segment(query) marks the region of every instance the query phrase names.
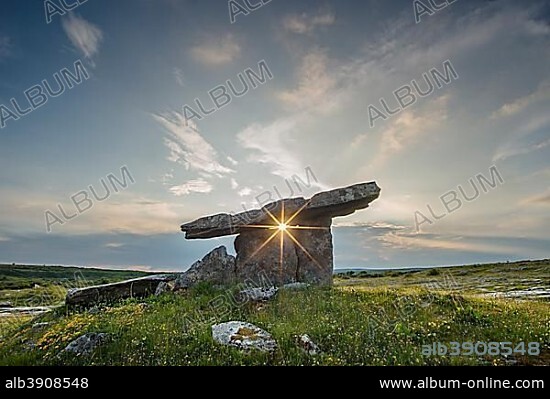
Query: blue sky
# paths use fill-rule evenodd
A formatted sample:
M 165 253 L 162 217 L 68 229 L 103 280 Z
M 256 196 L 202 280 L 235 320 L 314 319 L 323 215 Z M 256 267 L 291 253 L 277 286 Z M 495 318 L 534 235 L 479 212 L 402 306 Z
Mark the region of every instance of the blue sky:
M 381 197 L 367 209 L 333 221 L 336 268 L 442 265 L 550 257 L 550 112 L 550 7 L 547 1 L 457 1 L 415 23 L 413 1 L 272 1 L 231 23 L 227 1 L 89 0 L 47 23 L 43 1 L 3 0 L 0 18 L 0 104 L 14 112 L 10 99 L 26 105 L 25 91 L 45 80 L 55 87 L 54 74 L 80 60 L 90 77 L 18 119 L 4 117 L 5 126 L 0 129 L 0 262 L 126 267 L 160 270 L 182 270 L 219 244 L 232 249 L 232 238 L 185 241 L 178 225 L 204 215 L 258 207 L 259 198 L 291 194 L 287 183 L 292 183 L 296 195 L 309 197 L 317 191 L 373 180 L 382 188 Z M 398 104 L 393 92 L 415 80 L 425 87 L 421 77 L 434 68 L 441 70 L 448 59 L 459 77 L 370 128 L 368 105 L 380 106 L 381 97 L 394 109 Z M 212 114 L 186 123 L 181 109 L 198 101 L 212 108 L 209 91 L 228 81 L 240 88 L 239 74 L 263 61 L 273 76 Z M 111 174 L 119 176 L 125 166 L 135 181 L 69 221 L 46 228 L 45 211 L 74 210 L 71 196 L 91 187 L 103 193 L 101 181 Z M 481 174 L 490 179 L 493 165 L 503 180 L 470 202 L 461 198 L 459 185 L 471 196 Z M 458 193 L 462 206 L 448 213 L 440 197 L 451 191 Z M 419 212 L 433 220 L 417 228 Z M 428 204 L 441 219 L 428 215 Z M 297 175 L 307 184 L 293 184 Z

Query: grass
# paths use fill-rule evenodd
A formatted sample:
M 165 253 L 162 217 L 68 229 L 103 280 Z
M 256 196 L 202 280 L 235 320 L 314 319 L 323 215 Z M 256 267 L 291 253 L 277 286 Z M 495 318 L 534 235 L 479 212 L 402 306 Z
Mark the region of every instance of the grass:
M 31 306 L 44 306 L 57 305 L 63 302 L 67 289 L 114 282 L 144 276 L 148 273 L 138 271 L 120 270 L 110 270 L 87 268 L 52 266 L 6 265 L 0 265 L 0 302 L 9 302 L 14 306 L 22 307 Z
M 167 294 L 142 300 L 127 300 L 116 305 L 78 312 L 61 307 L 36 319 L 24 319 L 7 323 L 0 318 L 0 365 L 509 365 L 550 365 L 550 301 L 543 299 L 518 300 L 484 297 L 475 288 L 471 280 L 491 281 L 491 290 L 503 274 L 513 285 L 526 279 L 548 279 L 548 265 L 532 264 L 521 270 L 509 270 L 508 266 L 491 268 L 483 266 L 440 271 L 436 276 L 428 270 L 373 277 L 348 276 L 337 280 L 332 288 L 313 287 L 298 291 L 281 291 L 272 301 L 262 304 L 238 304 L 230 300 L 235 293 L 231 291 L 219 291 L 204 283 L 182 295 Z M 279 344 L 273 355 L 257 352 L 243 353 L 236 349 L 218 345 L 212 340 L 211 324 L 238 319 L 252 323 L 270 332 Z M 450 341 L 489 342 L 539 342 L 542 350 L 539 356 L 515 354 L 510 356 L 422 356 L 422 345 Z M 111 340 L 89 356 L 76 357 L 59 353 L 67 344 L 85 332 L 104 332 L 110 334 Z M 296 343 L 296 335 L 307 334 L 320 346 L 322 353 L 316 356 L 307 355 Z M 450 274 L 463 287 L 449 286 Z M 32 327 L 36 322 L 49 322 L 45 327 Z

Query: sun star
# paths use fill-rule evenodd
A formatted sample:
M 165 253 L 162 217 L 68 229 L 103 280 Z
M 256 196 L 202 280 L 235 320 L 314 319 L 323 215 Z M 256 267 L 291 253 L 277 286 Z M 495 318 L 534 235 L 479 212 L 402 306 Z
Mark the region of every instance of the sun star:
M 283 232 L 286 231 L 288 226 L 284 223 L 279 223 L 278 227 L 279 231 Z

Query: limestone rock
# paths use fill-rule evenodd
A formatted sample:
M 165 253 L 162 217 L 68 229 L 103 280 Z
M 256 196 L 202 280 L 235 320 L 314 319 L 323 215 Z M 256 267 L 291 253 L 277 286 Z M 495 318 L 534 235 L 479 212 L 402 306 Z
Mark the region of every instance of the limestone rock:
M 258 229 L 258 231 L 243 232 L 236 238 L 234 243 L 237 254 L 236 263 L 236 276 L 239 282 L 252 279 L 256 276 L 262 275 L 269 281 L 269 285 L 274 285 L 279 286 L 288 283 L 296 281 L 298 266 L 298 257 L 293 241 L 288 237 L 284 236 L 282 250 L 280 243 L 280 238 L 278 237 L 268 242 L 269 236 L 274 233 L 269 230 L 264 230 Z
M 209 282 L 218 285 L 228 285 L 235 281 L 235 257 L 228 254 L 225 246 L 221 246 L 213 250 L 200 260 L 196 262 L 185 272 L 180 274 L 176 279 L 174 285 L 174 290 L 179 290 L 188 288 L 200 282 Z
M 110 303 L 121 299 L 137 297 L 138 298 L 145 297 L 154 294 L 159 284 L 162 282 L 173 280 L 175 277 L 171 275 L 153 275 L 124 281 L 115 283 L 99 285 L 76 289 L 72 289 L 68 291 L 65 302 L 69 306 L 81 306 L 86 307 L 95 305 L 103 302 Z
M 266 352 L 273 352 L 277 347 L 277 343 L 269 333 L 262 329 L 250 323 L 239 321 L 231 321 L 225 323 L 217 324 L 212 326 L 212 331 L 213 339 L 217 342 L 224 345 L 235 347 L 242 350 L 247 351 L 254 349 Z
M 273 287 L 257 287 L 241 290 L 238 294 L 238 301 L 241 303 L 252 301 L 252 302 L 267 301 L 273 298 L 278 292 L 278 288 L 271 286 Z
M 71 353 L 77 356 L 89 355 L 98 347 L 102 345 L 107 342 L 109 337 L 108 334 L 102 333 L 90 333 L 83 335 L 71 342 L 61 353 Z
M 52 323 L 49 322 L 36 322 L 38 323 L 34 323 L 31 328 L 33 330 L 39 330 L 48 326 Z
M 291 283 L 283 285 L 281 288 L 282 289 L 293 290 L 300 290 L 308 288 L 311 285 L 307 283 L 295 282 L 296 283 Z
M 304 334 L 297 337 L 297 342 L 300 347 L 308 354 L 313 356 L 319 354 L 320 350 L 318 346 L 307 334 Z
M 299 198 L 285 199 L 268 204 L 259 210 L 252 210 L 233 215 L 227 214 L 220 214 L 204 217 L 182 225 L 181 230 L 186 233 L 186 239 L 209 238 L 240 233 L 243 229 L 247 229 L 247 225 L 256 224 L 274 224 L 270 214 L 280 215 L 279 209 L 284 205 L 287 215 L 291 215 L 300 210 L 300 215 L 306 218 L 317 218 L 322 217 L 329 218 L 348 215 L 359 209 L 367 208 L 370 202 L 379 197 L 380 189 L 375 182 L 368 182 L 319 193 L 315 195 L 310 199 Z
M 161 281 L 157 287 L 154 294 L 156 296 L 158 296 L 164 293 L 170 292 L 174 291 L 175 283 L 175 281 Z

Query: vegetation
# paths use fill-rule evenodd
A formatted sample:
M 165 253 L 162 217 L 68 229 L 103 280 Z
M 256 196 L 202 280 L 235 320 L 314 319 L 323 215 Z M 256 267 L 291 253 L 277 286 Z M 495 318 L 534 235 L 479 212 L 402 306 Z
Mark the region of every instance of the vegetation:
M 528 296 L 519 300 L 489 294 L 499 289 L 503 292 L 539 287 L 549 287 L 549 261 L 516 264 L 487 265 L 439 269 L 439 274 L 424 270 L 388 274 L 356 273 L 337 279 L 333 288 L 312 287 L 298 291 L 282 291 L 268 303 L 238 303 L 228 300 L 234 297 L 235 292 L 217 290 L 205 283 L 183 294 L 166 294 L 141 300 L 128 300 L 113 306 L 106 306 L 78 312 L 62 307 L 32 320 L 28 318 L 0 322 L 0 365 L 267 365 L 477 365 L 482 364 L 505 365 L 527 365 L 550 364 L 550 302 L 543 296 Z M 216 344 L 212 339 L 210 325 L 229 320 L 249 321 L 271 332 L 280 347 L 272 354 L 255 352 L 245 353 Z M 453 341 L 486 342 L 539 342 L 542 353 L 538 356 L 516 353 L 509 356 L 422 356 L 422 346 L 437 342 L 448 343 Z M 110 334 L 111 340 L 91 355 L 78 357 L 60 354 L 67 344 L 86 332 L 104 332 Z M 316 356 L 306 355 L 296 343 L 296 335 L 307 334 L 320 346 L 322 353 Z M 218 309 L 212 305 L 214 298 L 226 298 Z
M 53 266 L 38 266 L 14 265 L 0 265 L 0 303 L 8 302 L 17 307 L 30 306 L 43 306 L 56 305 L 63 302 L 67 289 L 114 282 L 148 275 L 144 272 L 124 270 L 111 270 L 88 268 Z

